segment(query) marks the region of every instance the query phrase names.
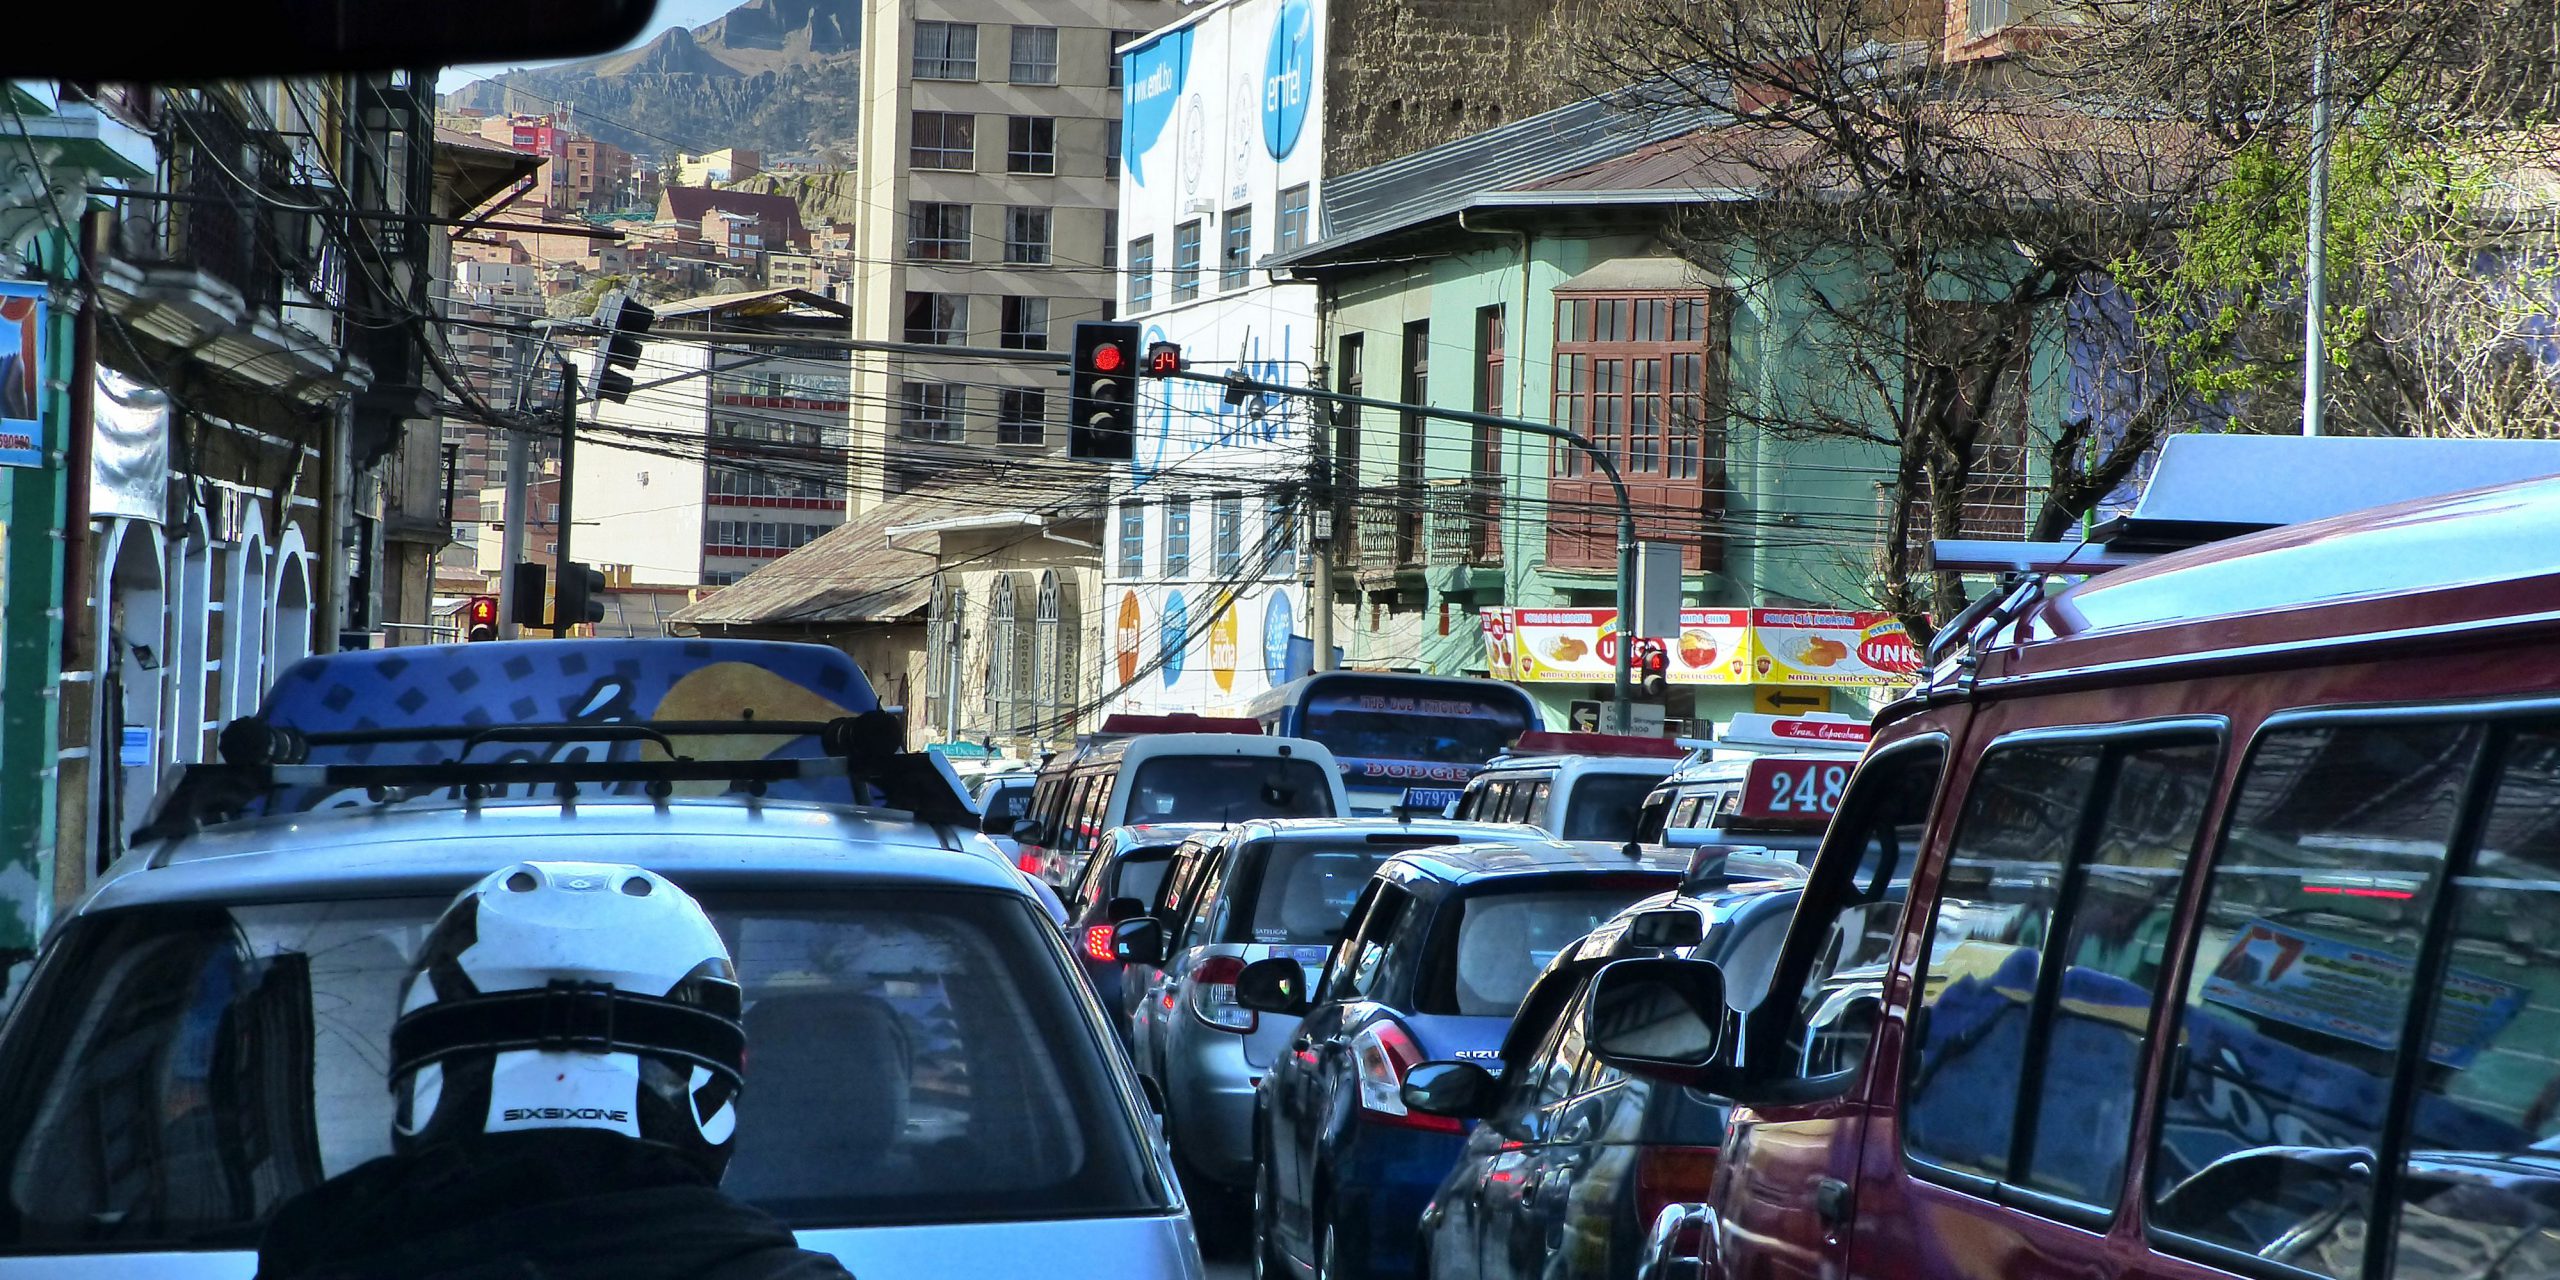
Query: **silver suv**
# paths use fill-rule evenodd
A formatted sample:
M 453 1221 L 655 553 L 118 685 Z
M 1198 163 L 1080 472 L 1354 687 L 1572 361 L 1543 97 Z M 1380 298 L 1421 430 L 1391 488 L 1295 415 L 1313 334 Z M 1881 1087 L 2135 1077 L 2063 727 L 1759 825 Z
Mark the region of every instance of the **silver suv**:
M 1134 967 L 1128 981 L 1141 990 L 1131 1022 L 1132 1053 L 1139 1070 L 1161 1093 L 1175 1163 L 1202 1209 L 1204 1234 L 1237 1225 L 1254 1172 L 1252 1126 L 1256 1085 L 1286 1045 L 1296 1020 L 1258 1014 L 1236 1002 L 1235 980 L 1247 964 L 1272 956 L 1295 957 L 1311 973 L 1321 968 L 1346 921 L 1351 905 L 1379 867 L 1404 850 L 1468 842 L 1543 838 L 1522 824 L 1380 819 L 1262 819 L 1192 835 L 1177 851 L 1149 914 L 1117 925 L 1114 950 Z
M 749 1062 L 726 1189 L 775 1214 L 864 1279 L 1017 1274 L 1191 1280 L 1202 1274 L 1192 1227 L 1143 1094 L 1072 957 L 1023 876 L 967 836 L 956 798 L 929 812 L 758 797 L 787 778 L 870 778 L 891 799 L 920 757 L 704 760 L 698 748 L 683 758 L 212 767 L 220 801 L 160 815 L 161 837 L 139 845 L 57 928 L 0 1033 L 0 1277 L 247 1276 L 262 1226 L 282 1200 L 390 1149 L 393 1101 L 383 1074 L 397 986 L 426 930 L 456 892 L 504 863 L 530 859 L 632 862 L 663 874 L 699 899 L 730 947 L 742 986 Z M 540 777 L 539 794 L 497 798 L 487 791 L 511 771 Z M 675 796 L 676 786 L 719 785 L 728 773 L 750 785 L 725 795 Z M 589 741 L 621 728 L 556 725 Z M 291 796 L 328 796 L 331 807 L 301 808 Z

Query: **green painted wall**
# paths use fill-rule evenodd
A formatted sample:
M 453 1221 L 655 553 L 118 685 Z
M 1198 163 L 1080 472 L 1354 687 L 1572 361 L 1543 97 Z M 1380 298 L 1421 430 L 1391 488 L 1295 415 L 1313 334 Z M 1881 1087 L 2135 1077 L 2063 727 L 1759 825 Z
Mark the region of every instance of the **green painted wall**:
M 1831 298 L 1881 273 L 1846 256 L 1806 261 L 1773 276 L 1746 252 L 1735 254 L 1718 284 L 1730 292 L 1728 394 L 1736 411 L 1725 445 L 1725 545 L 1722 571 L 1691 575 L 1685 599 L 1695 605 L 1872 607 L 1879 521 L 1894 459 L 1890 447 L 1848 439 L 1783 434 L 1752 423 L 1779 406 L 1799 410 L 1840 380 L 1838 333 L 1821 320 L 1815 291 Z M 1475 408 L 1479 308 L 1501 306 L 1507 319 L 1504 409 L 1540 421 L 1551 419 L 1557 288 L 1598 263 L 1655 252 L 1650 235 L 1553 229 L 1530 234 L 1524 305 L 1521 239 L 1500 233 L 1453 231 L 1441 251 L 1335 279 L 1327 288 L 1326 359 L 1336 361 L 1343 335 L 1361 334 L 1365 393 L 1392 400 L 1402 392 L 1405 326 L 1423 320 L 1431 326 L 1426 402 L 1448 408 Z M 1547 441 L 1523 435 L 1505 443 L 1504 563 L 1497 569 L 1429 571 L 1418 619 L 1407 596 L 1386 607 L 1388 621 L 1372 629 L 1379 605 L 1366 597 L 1342 632 L 1351 660 L 1417 655 L 1424 669 L 1455 674 L 1484 669 L 1478 610 L 1487 605 L 1607 605 L 1614 602 L 1611 573 L 1548 569 L 1543 514 L 1550 464 Z M 2040 333 L 2030 367 L 2028 422 L 2048 427 L 2059 419 L 2065 373 L 2058 332 Z M 1425 479 L 1468 475 L 1473 432 L 1463 424 L 1433 421 L 1426 426 Z M 1374 410 L 1361 419 L 1361 475 L 1364 484 L 1391 483 L 1397 466 L 1397 422 Z M 1561 722 L 1571 701 L 1606 695 L 1606 686 L 1527 685 L 1551 720 Z M 1750 707 L 1748 689 L 1697 689 L 1695 714 L 1716 720 Z M 2041 484 L 2041 450 L 2030 449 L 2030 490 Z M 1864 700 L 1851 693 L 1836 709 L 1860 713 Z M 1380 637 L 1364 655 L 1363 634 Z
M 0 952 L 34 946 L 51 915 L 56 793 L 53 783 L 58 724 L 62 583 L 60 527 L 65 495 L 61 459 L 69 408 L 67 391 L 73 371 L 72 316 L 60 305 L 49 311 L 43 415 L 49 466 L 0 469 L 0 525 L 7 533 L 0 569 L 0 777 L 9 781 L 0 787 Z M 67 242 L 50 233 L 41 248 L 48 264 L 68 262 Z M 0 991 L 16 975 L 0 973 Z

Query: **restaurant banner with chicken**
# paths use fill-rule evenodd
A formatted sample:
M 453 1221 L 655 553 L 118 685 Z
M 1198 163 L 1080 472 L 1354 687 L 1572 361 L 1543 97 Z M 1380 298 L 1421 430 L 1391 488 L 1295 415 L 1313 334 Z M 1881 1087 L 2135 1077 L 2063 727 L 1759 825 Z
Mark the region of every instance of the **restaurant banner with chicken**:
M 1890 685 L 1910 683 L 1917 671 L 1917 657 L 1900 624 L 1881 612 L 1784 609 L 1688 609 L 1682 610 L 1680 634 L 1669 640 L 1638 639 L 1634 663 L 1639 670 L 1659 660 L 1668 684 L 1700 686 L 1795 685 Z M 1612 680 L 1618 640 L 1615 610 L 1606 608 L 1510 608 L 1485 611 L 1488 670 L 1495 677 L 1525 682 L 1604 683 Z

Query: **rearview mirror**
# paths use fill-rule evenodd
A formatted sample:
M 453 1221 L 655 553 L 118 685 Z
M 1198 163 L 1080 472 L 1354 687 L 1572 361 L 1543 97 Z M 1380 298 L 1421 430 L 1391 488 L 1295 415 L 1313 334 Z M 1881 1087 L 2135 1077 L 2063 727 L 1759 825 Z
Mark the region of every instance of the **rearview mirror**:
M 1721 1047 L 1727 1015 L 1724 974 L 1710 962 L 1664 958 L 1635 958 L 1611 962 L 1594 976 L 1586 999 L 1585 1032 L 1589 1048 L 1608 1064 L 1642 1076 L 1687 1082 L 1714 1062 Z
M 1399 1093 L 1407 1108 L 1428 1114 L 1463 1119 L 1478 1119 L 1490 1113 L 1498 1090 L 1496 1079 L 1481 1066 L 1465 1061 L 1428 1061 L 1409 1069 Z
M 1628 922 L 1626 937 L 1633 946 L 1654 949 L 1684 948 L 1698 946 L 1704 939 L 1704 920 L 1698 912 L 1684 906 L 1669 906 L 1640 913 Z
M 1288 1015 L 1303 1013 L 1309 1007 L 1305 969 L 1297 960 L 1286 957 L 1271 957 L 1246 965 L 1237 976 L 1235 999 L 1240 1006 L 1257 1011 Z
M 1113 928 L 1112 947 L 1115 960 L 1122 963 L 1139 964 L 1157 964 L 1163 962 L 1166 937 L 1164 926 L 1153 918 L 1142 916 L 1118 922 Z
M 1035 819 L 1028 817 L 1023 817 L 1012 822 L 1005 832 L 1018 843 L 1027 844 L 1045 844 L 1043 825 Z

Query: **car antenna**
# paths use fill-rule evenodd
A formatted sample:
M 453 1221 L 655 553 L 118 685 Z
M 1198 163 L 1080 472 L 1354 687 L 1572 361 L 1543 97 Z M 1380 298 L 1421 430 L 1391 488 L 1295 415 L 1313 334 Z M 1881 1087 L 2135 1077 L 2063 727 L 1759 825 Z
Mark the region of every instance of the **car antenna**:
M 1630 838 L 1621 849 L 1622 856 L 1631 861 L 1641 861 L 1643 856 L 1641 844 L 1635 838 Z

